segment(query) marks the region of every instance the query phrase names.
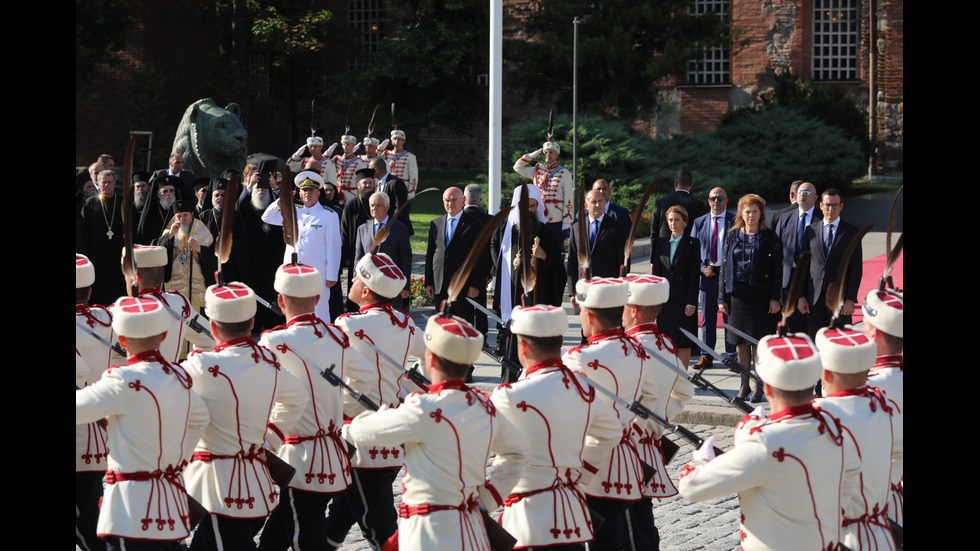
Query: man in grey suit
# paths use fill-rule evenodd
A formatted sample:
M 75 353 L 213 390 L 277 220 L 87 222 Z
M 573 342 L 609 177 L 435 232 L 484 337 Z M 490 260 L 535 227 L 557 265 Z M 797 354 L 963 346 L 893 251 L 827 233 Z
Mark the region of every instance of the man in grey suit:
M 701 272 L 700 279 L 700 307 L 702 315 L 702 324 L 701 333 L 704 343 L 713 348 L 716 342 L 719 283 L 719 275 L 725 236 L 734 225 L 735 215 L 727 210 L 729 199 L 724 188 L 717 187 L 712 189 L 708 198 L 711 212 L 693 220 L 691 236 L 697 238 L 700 243 Z M 712 357 L 703 351 L 695 367 L 699 369 L 710 367 L 712 363 Z M 728 343 L 726 338 L 726 352 L 736 352 L 736 345 Z M 724 321 L 728 322 L 728 315 L 723 315 Z
M 389 197 L 384 192 L 376 192 L 369 198 L 369 204 L 371 219 L 357 227 L 354 263 L 355 267 L 363 255 L 370 253 L 373 246 L 373 241 L 377 232 L 390 225 L 390 231 L 379 247 L 379 252 L 387 254 L 399 268 L 407 279 L 405 287 L 398 296 L 394 297 L 392 305 L 396 308 L 406 310 L 411 306 L 407 302 L 411 281 L 411 274 L 413 259 L 409 236 L 407 229 L 403 223 L 397 220 L 392 220 L 389 215 L 390 205 Z
M 788 289 L 798 258 L 806 250 L 805 229 L 814 222 L 822 219 L 822 212 L 814 207 L 818 198 L 815 186 L 809 182 L 802 182 L 795 193 L 797 208 L 785 213 L 776 221 L 775 231 L 780 240 L 783 251 L 783 274 L 781 303 L 786 304 Z M 808 318 L 805 313 L 798 310 L 786 321 L 790 332 L 807 332 Z

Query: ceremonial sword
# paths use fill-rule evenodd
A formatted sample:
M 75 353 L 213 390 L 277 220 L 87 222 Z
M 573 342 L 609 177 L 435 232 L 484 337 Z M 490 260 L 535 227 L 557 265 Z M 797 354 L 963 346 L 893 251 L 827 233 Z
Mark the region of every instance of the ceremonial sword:
M 96 340 L 108 347 L 121 356 L 126 358 L 127 354 L 126 351 L 118 344 L 111 343 L 78 320 L 76 320 L 76 326 L 84 331 Z
M 193 320 L 184 317 L 170 306 L 165 300 L 161 299 L 157 301 L 176 319 L 196 332 L 205 334 L 208 337 L 213 339 L 211 332 L 197 321 L 198 314 L 195 315 Z
M 680 328 L 680 331 L 715 359 L 730 369 L 735 370 L 746 374 L 761 386 L 763 383 L 759 377 L 736 361 L 734 358 L 729 357 L 727 360 L 719 355 L 710 347 L 691 333 L 683 328 Z
M 746 413 L 751 413 L 754 409 L 742 399 L 736 396 L 729 398 L 723 391 L 713 384 L 703 378 L 703 370 L 697 370 L 693 376 L 684 371 L 679 368 L 658 352 L 637 341 L 646 352 L 679 375 L 701 389 L 711 391 L 729 403 Z
M 432 382 L 422 374 L 418 369 L 418 361 L 411 369 L 406 369 L 398 362 L 391 357 L 369 340 L 362 338 L 361 342 L 369 347 L 381 358 L 396 368 L 416 384 L 423 389 L 427 389 Z

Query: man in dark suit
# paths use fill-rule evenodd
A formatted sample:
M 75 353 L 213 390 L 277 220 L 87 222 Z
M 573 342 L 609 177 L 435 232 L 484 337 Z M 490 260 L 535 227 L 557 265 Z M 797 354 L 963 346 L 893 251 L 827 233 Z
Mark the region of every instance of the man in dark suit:
M 815 208 L 818 196 L 814 185 L 808 182 L 804 182 L 799 185 L 795 194 L 797 208 L 783 214 L 775 223 L 775 231 L 780 240 L 783 251 L 782 288 L 781 301 L 784 305 L 787 299 L 788 288 L 799 257 L 806 250 L 805 235 L 805 229 L 814 222 L 822 220 L 822 214 L 820 210 Z M 787 320 L 788 327 L 791 332 L 806 332 L 808 328 L 808 316 L 799 310 Z
M 447 215 L 435 218 L 430 224 L 425 265 L 425 282 L 427 295 L 433 298 L 437 309 L 448 296 L 449 286 L 454 275 L 469 255 L 482 228 L 481 222 L 477 218 L 463 212 L 463 193 L 458 187 L 450 187 L 443 193 L 443 202 Z M 468 320 L 473 319 L 473 306 L 464 299 L 478 297 L 481 284 L 485 288 L 488 266 L 484 257 L 472 270 L 467 281 L 459 295 L 453 303 L 451 313 Z
M 798 209 L 796 196 L 798 188 L 805 182 L 802 180 L 796 180 L 791 183 L 789 194 L 789 205 L 778 211 L 773 215 L 771 226 L 774 228 L 779 219 L 786 213 Z
M 690 192 L 693 186 L 692 176 L 689 170 L 683 169 L 677 172 L 674 182 L 674 192 L 662 197 L 657 200 L 652 214 L 651 231 L 651 238 L 662 237 L 669 237 L 671 233 L 666 221 L 666 211 L 672 206 L 679 205 L 685 208 L 688 213 L 690 220 L 694 220 L 707 213 L 708 211 L 703 202 L 693 197 Z
M 482 200 L 482 188 L 477 184 L 468 184 L 464 189 L 464 205 L 463 212 L 473 216 L 481 221 L 481 226 L 486 224 L 493 216 L 480 208 L 480 204 Z M 485 313 L 475 310 L 474 312 L 474 319 L 470 320 L 474 325 L 474 327 L 484 335 L 484 341 L 486 341 L 489 324 Z M 474 300 L 486 307 L 487 302 L 487 287 L 486 283 L 479 287 L 479 294 Z M 486 257 L 488 270 L 492 261 L 490 258 L 489 240 L 486 246 Z
M 406 184 L 402 179 L 395 176 L 387 171 L 387 165 L 382 157 L 375 157 L 369 161 L 368 166 L 373 171 L 377 191 L 387 194 L 389 201 L 389 212 L 394 213 L 403 205 L 408 201 L 408 189 Z M 398 220 L 405 225 L 410 236 L 414 234 L 410 218 L 410 208 L 405 208 L 399 216 Z
M 175 152 L 171 154 L 168 162 L 169 168 L 155 171 L 152 176 L 151 180 L 164 176 L 175 176 L 179 178 L 183 184 L 178 191 L 182 199 L 195 199 L 193 184 L 197 178 L 193 171 L 183 169 L 184 163 L 184 159 L 180 153 Z
M 399 295 L 393 298 L 393 307 L 400 309 L 407 310 L 409 306 L 407 302 L 411 281 L 411 273 L 413 260 L 408 231 L 404 224 L 397 220 L 392 220 L 389 215 L 390 207 L 388 195 L 380 191 L 374 193 L 369 200 L 369 206 L 372 219 L 365 222 L 357 228 L 354 262 L 355 267 L 363 255 L 370 253 L 373 246 L 373 240 L 378 231 L 390 224 L 391 228 L 387 236 L 379 248 L 379 252 L 387 254 L 403 273 L 407 280 L 404 288 Z
M 852 240 L 856 239 L 859 230 L 855 225 L 842 221 L 840 216 L 843 206 L 842 196 L 838 190 L 831 188 L 822 193 L 820 206 L 824 218 L 809 225 L 805 233 L 807 248 L 811 253 L 810 277 L 805 279 L 804 288 L 798 301 L 798 309 L 804 313 L 809 313 L 807 333 L 814 337 L 820 328 L 827 327 L 834 313 L 826 305 L 827 286 L 838 279 L 844 254 Z M 850 324 L 856 302 L 862 274 L 862 251 L 859 242 L 849 264 L 844 285 L 844 301 L 841 313 L 844 323 Z
M 606 200 L 603 194 L 593 189 L 586 194 L 585 205 L 587 212 L 584 221 L 586 225 L 586 243 L 579 243 L 577 227 L 572 227 L 567 264 L 567 293 L 574 298 L 576 281 L 581 277 L 577 252 L 584 247 L 590 251 L 590 259 L 591 277 L 618 277 L 624 260 L 625 244 L 628 238 L 628 231 L 624 225 L 605 215 Z M 623 270 L 624 276 L 629 270 L 628 264 Z
M 341 213 L 341 242 L 342 246 L 341 259 L 341 271 L 346 265 L 348 274 L 348 290 L 353 281 L 355 263 L 354 258 L 357 234 L 357 228 L 362 224 L 371 219 L 369 203 L 370 196 L 375 192 L 375 181 L 373 176 L 374 172 L 366 166 L 357 170 L 355 174 L 357 184 L 357 195 L 347 201 Z M 346 309 L 350 312 L 357 311 L 360 307 L 348 298 L 346 302 Z
M 623 207 L 613 203 L 611 197 L 611 186 L 606 179 L 598 179 L 593 184 L 592 189 L 601 192 L 604 196 L 607 202 L 605 210 L 605 214 L 609 216 L 614 220 L 625 225 L 628 232 L 631 228 L 632 224 L 629 211 Z
M 708 197 L 710 212 L 694 220 L 691 235 L 699 240 L 701 264 L 700 271 L 700 307 L 702 315 L 701 337 L 705 344 L 714 348 L 716 341 L 720 265 L 722 260 L 725 235 L 734 225 L 735 215 L 727 210 L 729 199 L 724 188 L 717 187 L 712 189 Z M 710 367 L 712 363 L 712 357 L 703 351 L 701 357 L 695 365 L 698 369 Z M 735 345 L 728 343 L 726 338 L 726 352 L 735 352 Z M 728 316 L 724 315 L 724 321 L 728 323 Z

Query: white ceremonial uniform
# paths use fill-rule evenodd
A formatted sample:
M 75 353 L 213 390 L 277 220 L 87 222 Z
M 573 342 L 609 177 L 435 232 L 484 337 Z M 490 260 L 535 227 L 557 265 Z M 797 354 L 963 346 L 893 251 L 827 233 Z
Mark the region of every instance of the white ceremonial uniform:
M 192 391 L 190 376 L 179 366 L 165 361 L 157 350 L 129 357 L 125 366 L 113 367 L 106 371 L 100 381 L 76 392 L 76 425 L 109 417 L 108 435 L 112 453 L 108 460 L 107 482 L 97 529 L 99 535 L 146 540 L 181 540 L 189 535 L 189 519 L 187 497 L 181 472 L 198 439 L 208 425 L 209 413 L 204 401 Z
M 368 341 L 404 366 L 409 360 L 409 355 L 420 359 L 424 355 L 425 345 L 421 332 L 405 312 L 393 309 L 390 305 L 375 304 L 362 307 L 358 311 L 339 316 L 336 325 L 342 328 L 349 339 L 352 349 L 347 352 L 344 372 L 348 384 L 355 390 L 364 394 L 380 406 L 384 404 L 394 407 L 400 402 L 398 394 L 400 385 L 412 390 L 418 389 L 397 367 L 391 365 L 363 342 Z M 374 469 L 399 467 L 403 464 L 404 452 L 400 446 L 373 446 L 358 450 L 353 457 L 352 467 Z M 350 419 L 364 411 L 364 406 L 345 393 L 344 413 Z
M 903 373 L 904 355 L 892 355 L 878 356 L 868 375 L 868 385 L 878 387 L 889 401 L 894 403 L 893 408 L 901 415 L 904 410 L 904 378 Z M 892 457 L 891 490 L 891 500 L 889 506 L 889 518 L 895 520 L 899 525 L 903 525 L 904 517 L 903 474 L 904 474 L 903 457 Z M 894 436 L 903 441 L 903 427 L 901 423 L 895 428 L 900 431 Z
M 327 209 L 318 203 L 308 208 L 301 205 L 296 205 L 296 213 L 298 232 L 295 251 L 300 262 L 317 269 L 326 281 L 339 281 L 341 249 L 340 226 L 339 216 L 331 209 Z M 331 288 L 325 287 L 316 306 L 315 311 L 318 317 L 326 322 L 330 323 L 329 304 Z M 265 223 L 282 226 L 283 222 L 278 200 L 269 205 L 261 217 Z M 294 250 L 292 246 L 286 245 L 282 263 L 291 263 Z M 336 292 L 341 292 L 338 286 Z
M 499 385 L 491 397 L 499 416 L 505 417 L 520 431 L 530 448 L 530 456 L 512 493 L 498 504 L 506 506 L 499 522 L 517 541 L 516 548 L 537 547 L 593 541 L 594 537 L 592 523 L 585 498 L 578 484 L 581 478 L 591 478 L 590 471 L 582 469 L 587 464 L 595 466 L 607 460 L 612 449 L 622 438 L 621 426 L 611 407 L 602 400 L 595 400 L 596 392 L 588 386 L 583 375 L 569 371 L 558 358 L 527 367 L 518 381 Z M 587 440 L 593 444 L 583 450 Z
M 494 509 L 500 495 L 508 494 L 518 481 L 527 458 L 527 446 L 520 432 L 505 418 L 498 415 L 486 394 L 468 387 L 459 379 L 429 386 L 429 393 L 413 393 L 397 408 L 378 413 L 366 412 L 352 421 L 347 435 L 363 449 L 369 446 L 393 447 L 404 443 L 406 452 L 403 500 L 399 507 L 398 541 L 401 549 L 448 549 L 464 551 L 490 549 L 478 505 L 481 501 L 488 510 Z M 491 453 L 496 454 L 495 467 L 486 478 L 485 469 Z
M 861 465 L 853 449 L 842 445 L 841 429 L 833 417 L 806 405 L 773 413 L 770 418 L 747 416 L 740 421 L 735 430 L 735 448 L 709 462 L 704 460 L 692 461 L 681 469 L 679 487 L 680 494 L 694 502 L 738 493 L 741 514 L 740 535 L 741 549 L 747 551 L 797 549 L 802 550 L 836 549 L 841 539 L 841 510 L 845 503 L 857 495 Z
M 418 175 L 419 175 L 416 156 L 403 148 L 400 150 L 386 150 L 382 153 L 388 167 L 388 173 L 404 181 L 408 190 L 408 200 L 414 199 L 418 189 Z
M 188 327 L 168 313 L 169 323 L 166 336 L 160 345 L 160 352 L 168 361 L 175 362 L 180 360 L 181 347 L 186 340 L 198 349 L 209 350 L 214 347 L 214 340 L 203 333 L 199 333 Z M 162 291 L 156 288 L 142 289 L 138 296 L 149 296 L 163 302 L 180 315 L 189 320 L 195 320 L 204 327 L 208 327 L 209 321 L 195 312 L 184 295 L 175 291 Z
M 587 344 L 570 349 L 562 358 L 566 366 L 573 371 L 581 371 L 603 388 L 617 393 L 619 397 L 631 403 L 640 395 L 643 363 L 634 343 L 619 327 L 591 335 Z M 621 441 L 612 451 L 608 461 L 597 466 L 600 470 L 584 489 L 587 495 L 599 498 L 623 501 L 636 501 L 642 498 L 643 485 L 642 470 L 636 445 L 631 436 L 634 414 L 602 393 L 598 397 L 611 406 L 617 415 L 621 428 Z
M 367 163 L 357 156 L 352 154 L 350 157 L 343 155 L 335 155 L 332 160 L 334 164 L 336 173 L 338 190 L 340 194 L 337 199 L 343 205 L 352 200 L 356 200 L 358 195 L 357 184 L 358 180 L 356 174 L 357 171 L 367 167 Z
M 644 382 L 642 404 L 661 417 L 669 421 L 682 411 L 684 406 L 694 394 L 693 384 L 653 359 L 644 361 Z M 677 494 L 677 490 L 668 474 L 661 443 L 665 427 L 656 421 L 637 418 L 633 425 L 634 432 L 641 458 L 646 463 L 657 470 L 650 484 L 644 487 L 644 497 L 661 498 L 671 497 Z M 670 359 L 676 359 L 676 349 L 667 337 L 661 334 L 656 323 L 643 323 L 635 326 L 626 331 L 627 335 L 636 340 L 642 345 L 658 352 Z M 647 385 L 652 384 L 655 394 L 651 396 Z
M 331 368 L 342 380 L 345 355 L 349 346 L 348 339 L 338 327 L 326 324 L 311 313 L 291 318 L 286 324 L 263 333 L 259 344 L 275 352 L 281 365 L 301 383 L 311 400 L 300 418 L 287 432 L 284 442 L 277 438 L 269 442 L 279 448 L 278 455 L 297 470 L 288 487 L 310 492 L 332 493 L 344 490 L 350 483 L 350 465 L 345 444 L 340 436 L 343 423 L 343 390 L 338 386 L 332 386 L 318 371 Z M 307 365 L 296 353 L 296 349 L 307 359 L 321 363 L 316 366 Z M 272 422 L 277 424 L 280 411 L 273 410 Z
M 106 468 L 106 459 L 108 452 L 106 430 L 95 422 L 76 426 L 76 451 L 75 456 L 76 472 L 104 472 Z M 76 326 L 76 351 L 87 367 L 86 382 L 77 386 L 81 388 L 98 382 L 111 363 L 122 359 L 117 356 L 106 346 Z M 111 314 L 106 308 L 99 306 L 76 305 L 76 320 L 81 322 L 109 342 L 114 342 L 115 336 L 111 326 L 112 320 Z
M 193 458 L 185 473 L 187 492 L 213 514 L 237 518 L 263 518 L 277 506 L 279 491 L 271 479 L 262 447 L 266 439 L 282 438 L 291 425 L 299 419 L 309 400 L 301 384 L 289 373 L 281 369 L 273 353 L 257 344 L 249 337 L 242 337 L 216 346 L 212 352 L 193 351 L 183 365 L 194 381 L 193 390 L 203 398 L 211 413 L 211 423 L 197 445 Z
M 570 225 L 574 218 L 572 203 L 575 191 L 570 171 L 556 162 L 551 165 L 536 163 L 534 167 L 528 167 L 529 162 L 522 157 L 514 164 L 514 170 L 525 177 L 531 179 L 541 190 L 544 202 L 544 215 L 547 223 L 562 223 L 564 227 Z
M 829 413 L 838 419 L 843 426 L 846 446 L 855 448 L 862 464 L 862 473 L 858 498 L 844 504 L 843 543 L 853 550 L 891 550 L 896 548 L 887 517 L 891 485 L 891 471 L 893 458 L 901 463 L 903 454 L 902 425 L 902 416 L 877 388 L 863 386 L 853 389 L 832 393 L 813 401 L 814 407 Z
M 338 179 L 335 165 L 332 158 L 322 154 L 314 159 L 320 163 L 320 174 L 324 181 L 332 183 L 336 186 Z M 302 158 L 297 159 L 291 157 L 287 163 L 287 165 L 294 175 L 304 170 L 302 166 Z

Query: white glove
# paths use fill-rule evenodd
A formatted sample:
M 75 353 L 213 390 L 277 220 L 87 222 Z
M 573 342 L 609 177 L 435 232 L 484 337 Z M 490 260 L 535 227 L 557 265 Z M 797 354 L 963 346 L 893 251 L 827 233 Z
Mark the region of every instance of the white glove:
M 693 452 L 693 461 L 702 460 L 709 461 L 709 462 L 715 458 L 714 447 L 715 436 L 711 436 L 707 438 L 699 449 Z
M 757 406 L 757 408 L 749 415 L 756 417 L 760 419 L 765 419 L 768 417 L 767 416 L 763 407 L 764 406 Z
M 404 400 L 410 393 L 406 388 L 400 385 L 399 384 L 399 389 L 398 396 L 400 399 L 404 401 Z
M 293 154 L 291 158 L 294 160 L 299 160 L 306 149 L 306 145 L 303 145 Z
M 333 152 L 334 152 L 338 145 L 338 144 L 339 143 L 335 142 L 333 144 L 329 146 L 329 147 L 324 154 L 328 157 L 332 156 Z
M 353 154 L 356 154 L 357 152 L 360 148 L 362 144 L 360 142 L 356 144 L 353 150 Z
M 389 409 L 389 405 L 387 403 L 383 403 L 379 408 L 377 411 L 378 413 L 383 412 Z
M 388 146 L 390 144 L 390 140 L 386 138 L 386 139 L 379 144 L 378 149 L 380 151 L 385 150 Z
M 527 154 L 523 156 L 524 160 L 528 161 L 532 160 L 542 153 L 543 149 L 539 149 L 535 151 Z

